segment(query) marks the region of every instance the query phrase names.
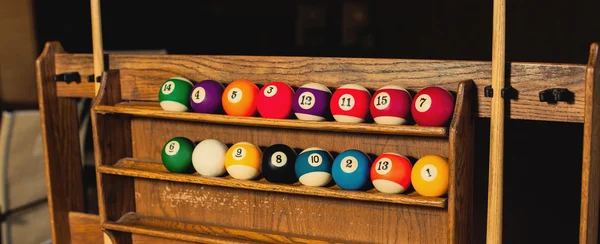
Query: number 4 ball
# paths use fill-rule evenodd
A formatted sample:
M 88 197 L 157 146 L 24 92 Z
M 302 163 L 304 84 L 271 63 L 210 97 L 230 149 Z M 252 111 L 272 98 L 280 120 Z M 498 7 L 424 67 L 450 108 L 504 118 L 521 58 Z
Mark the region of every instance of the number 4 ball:
M 371 168 L 370 174 L 372 182 L 376 189 L 381 192 L 384 193 L 396 194 L 405 192 L 411 185 L 411 179 L 412 165 L 409 159 L 399 154 L 393 153 L 384 153 L 377 158 Z
M 449 164 L 444 158 L 436 155 L 428 155 L 419 159 L 414 166 L 411 173 L 411 177 L 414 189 L 421 195 L 424 196 L 438 197 L 446 194 L 448 190 Z
M 443 88 L 433 86 L 435 87 L 428 87 L 423 89 L 417 93 L 412 103 L 411 113 L 416 123 L 423 126 L 443 126 L 451 119 L 455 104 L 453 96 L 449 91 Z
M 200 113 L 215 113 L 219 112 L 222 108 L 221 102 L 224 86 L 220 83 L 216 81 L 212 80 L 205 80 L 196 84 L 193 89 L 191 93 L 190 99 L 190 103 L 193 111 Z

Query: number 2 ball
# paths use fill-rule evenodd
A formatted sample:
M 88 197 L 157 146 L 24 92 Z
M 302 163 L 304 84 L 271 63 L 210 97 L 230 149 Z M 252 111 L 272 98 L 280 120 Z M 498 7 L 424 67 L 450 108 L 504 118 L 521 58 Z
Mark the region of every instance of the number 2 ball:
M 191 107 L 194 112 L 203 113 L 219 113 L 222 109 L 222 103 L 221 105 L 222 94 L 224 90 L 224 86 L 219 82 L 212 80 L 203 80 L 195 85 L 191 93 L 190 100 Z
M 341 152 L 336 158 L 333 164 L 332 173 L 333 179 L 340 188 L 347 190 L 358 190 L 366 188 L 370 182 L 370 178 L 369 174 L 371 166 L 371 159 L 364 153 L 358 150 L 352 149 Z
M 447 193 L 449 184 L 448 180 L 449 176 L 449 164 L 443 157 L 436 155 L 426 155 L 418 160 L 412 169 L 411 176 L 413 186 L 416 192 L 423 196 L 438 197 Z
M 259 90 L 257 86 L 250 81 L 246 80 L 236 80 L 229 84 L 225 89 L 222 96 L 222 102 L 223 108 L 226 114 L 234 116 L 254 116 L 257 111 L 256 104 L 256 100 L 257 94 Z
M 301 184 L 308 186 L 312 186 L 317 187 L 324 186 L 330 183 L 332 179 L 331 173 L 333 158 L 329 152 L 323 149 L 315 147 L 304 149 L 297 157 L 295 165 L 295 172 Z
M 188 173 L 193 172 L 192 158 L 192 154 L 194 147 L 194 143 L 190 139 L 183 137 L 175 137 L 166 142 L 163 147 L 161 155 L 162 162 L 166 169 L 171 172 L 176 173 Z
M 262 163 L 262 171 L 263 175 L 267 181 L 276 183 L 280 183 L 289 184 L 297 182 L 298 180 L 295 173 L 295 167 L 294 167 L 297 156 L 297 153 L 293 149 L 286 145 L 282 144 L 276 144 L 270 146 L 263 152 Z
M 411 102 L 412 98 L 409 92 L 403 87 L 392 85 L 385 86 L 377 90 L 373 95 L 370 104 L 370 112 L 376 124 L 400 125 L 406 124 L 410 116 L 411 110 Z
M 261 172 L 261 165 L 262 151 L 256 146 L 250 143 L 246 142 L 240 142 L 231 146 L 226 153 L 224 162 L 225 162 L 226 171 L 235 179 L 248 180 L 256 178 Z
M 261 117 L 268 118 L 285 119 L 291 117 L 292 113 L 292 106 L 294 95 L 294 90 L 288 85 L 282 82 L 276 81 L 275 82 L 271 82 L 263 86 L 260 90 L 258 94 L 257 101 L 257 109 Z
M 399 154 L 393 153 L 384 153 L 375 159 L 370 171 L 370 176 L 373 184 L 377 190 L 383 193 L 396 194 L 405 192 L 411 185 L 411 181 L 412 165 L 409 159 Z
M 331 91 L 325 86 L 321 84 L 315 83 L 307 83 L 299 88 L 296 92 L 294 97 L 293 106 L 293 110 L 297 118 L 301 120 L 320 121 L 325 120 L 330 111 L 329 109 L 329 105 L 331 97 Z
M 189 110 L 190 104 L 189 100 L 190 94 L 194 85 L 191 81 L 185 78 L 179 77 L 175 77 L 167 80 L 163 83 L 158 94 L 158 98 L 161 108 L 166 111 L 183 112 Z
M 360 123 L 366 120 L 369 115 L 369 103 L 371 99 L 371 96 L 368 90 L 362 86 L 355 84 L 347 84 L 338 88 L 333 94 L 330 103 L 330 110 L 335 120 L 341 122 Z
M 455 104 L 453 96 L 448 90 L 440 87 L 432 86 L 434 87 L 428 87 L 421 90 L 416 94 L 415 98 L 412 102 L 411 112 L 414 119 L 417 124 L 423 126 L 442 126 L 448 123 L 453 113 Z

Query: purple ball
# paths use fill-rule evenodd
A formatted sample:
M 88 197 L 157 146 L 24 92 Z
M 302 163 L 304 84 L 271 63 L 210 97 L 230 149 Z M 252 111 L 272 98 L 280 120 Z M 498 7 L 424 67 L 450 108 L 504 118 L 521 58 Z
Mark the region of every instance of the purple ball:
M 224 86 L 219 82 L 212 80 L 204 80 L 194 85 L 190 98 L 190 104 L 193 111 L 200 113 L 218 113 L 222 110 L 222 106 L 221 102 L 222 94 L 224 90 Z
M 309 83 L 300 87 L 296 92 L 294 97 L 293 110 L 297 118 L 301 120 L 307 120 L 318 121 L 325 120 L 329 113 L 329 105 L 331 97 L 331 91 L 325 86 L 321 84 L 315 83 Z

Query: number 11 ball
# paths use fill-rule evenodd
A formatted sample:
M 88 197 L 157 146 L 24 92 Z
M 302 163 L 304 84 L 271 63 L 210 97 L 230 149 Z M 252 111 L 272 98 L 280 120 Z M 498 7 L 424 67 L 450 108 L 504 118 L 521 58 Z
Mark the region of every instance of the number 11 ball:
M 160 103 L 161 108 L 166 111 L 183 112 L 189 110 L 190 105 L 189 100 L 193 85 L 192 82 L 185 78 L 179 77 L 175 77 L 169 79 L 163 83 L 159 92 L 158 99 Z
M 411 185 L 411 181 L 412 165 L 409 159 L 399 154 L 393 153 L 384 153 L 375 159 L 374 163 L 371 168 L 370 175 L 373 184 L 377 190 L 383 193 L 389 193 L 391 194 L 402 193 L 408 189 Z
M 297 153 L 293 149 L 286 145 L 282 144 L 276 144 L 270 146 L 263 152 L 262 165 L 262 172 L 266 180 L 270 182 L 289 184 L 294 183 L 298 180 L 295 174 L 295 169 L 294 167 L 297 156 Z
M 219 112 L 222 108 L 221 102 L 224 86 L 220 83 L 216 81 L 212 80 L 205 80 L 196 84 L 193 89 L 191 93 L 190 99 L 190 103 L 193 111 L 200 113 L 215 113 Z
M 277 82 L 271 82 L 267 84 L 259 91 L 257 99 L 257 107 L 258 111 L 262 117 L 267 118 L 285 119 L 290 117 L 292 114 L 292 105 L 293 101 L 294 93 L 293 89 L 288 85 L 282 82 L 275 81 Z
M 333 179 L 340 188 L 347 190 L 359 190 L 365 188 L 370 182 L 369 174 L 371 166 L 371 159 L 364 153 L 358 150 L 351 149 L 342 152 L 336 157 L 333 164 L 332 173 Z
M 335 120 L 341 122 L 360 123 L 366 120 L 369 115 L 369 103 L 371 99 L 371 96 L 368 90 L 362 86 L 355 84 L 347 84 L 340 87 L 333 93 L 330 104 L 330 110 Z
M 183 137 L 175 137 L 166 142 L 162 150 L 161 156 L 162 162 L 166 169 L 171 172 L 178 173 L 187 173 L 193 170 L 192 161 L 192 154 L 194 147 L 193 142 L 187 138 Z
M 412 103 L 412 107 L 411 112 L 414 119 L 417 124 L 423 126 L 442 126 L 448 123 L 453 113 L 455 104 L 453 96 L 449 91 L 443 88 L 432 86 L 433 87 L 428 87 L 421 90 L 417 93 Z
M 376 91 L 373 96 L 370 103 L 370 113 L 374 120 L 377 124 L 400 125 L 405 124 L 409 118 L 411 110 L 411 101 L 412 99 L 410 94 L 406 89 L 399 86 L 389 85 L 381 88 Z

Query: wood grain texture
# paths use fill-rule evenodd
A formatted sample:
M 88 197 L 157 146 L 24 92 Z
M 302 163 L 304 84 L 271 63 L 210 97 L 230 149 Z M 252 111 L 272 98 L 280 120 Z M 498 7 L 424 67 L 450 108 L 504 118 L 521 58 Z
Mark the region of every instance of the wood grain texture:
M 69 222 L 71 238 L 71 244 L 103 244 L 103 233 L 101 229 L 101 224 L 100 219 L 98 215 L 89 214 L 77 212 L 69 212 Z
M 484 96 L 484 87 L 491 84 L 491 63 L 478 61 L 385 59 L 301 57 L 224 56 L 182 55 L 138 55 L 114 54 L 109 57 L 111 68 L 121 70 L 123 100 L 157 101 L 159 86 L 167 79 L 174 76 L 184 76 L 196 81 L 207 79 L 214 79 L 228 84 L 236 79 L 248 79 L 259 84 L 276 80 L 285 81 L 295 88 L 305 83 L 312 82 L 322 83 L 333 89 L 348 83 L 362 84 L 372 91 L 386 85 L 394 84 L 403 86 L 413 91 L 435 84 L 455 91 L 457 80 L 473 80 L 477 86 L 478 117 L 490 117 L 490 105 L 491 99 Z M 585 65 L 567 64 L 513 63 L 506 66 L 510 68 L 510 83 L 519 92 L 518 99 L 510 102 L 510 110 L 506 115 L 513 119 L 519 119 L 576 122 L 583 122 L 584 87 Z M 575 93 L 575 100 L 573 104 L 564 103 L 550 104 L 540 102 L 538 92 L 551 87 L 565 87 Z
M 446 206 L 446 198 L 438 197 L 428 197 L 420 196 L 414 192 L 408 192 L 411 194 L 383 194 L 374 189 L 365 192 L 361 191 L 348 191 L 340 189 L 338 186 L 320 187 L 310 187 L 304 186 L 297 182 L 291 185 L 271 183 L 262 178 L 257 180 L 250 181 L 246 180 L 238 180 L 229 176 L 221 177 L 203 177 L 197 173 L 191 174 L 183 174 L 171 173 L 164 167 L 160 161 L 143 161 L 130 158 L 120 160 L 117 164 L 112 166 L 104 165 L 98 166 L 97 170 L 102 173 L 109 174 L 142 178 L 206 185 L 244 189 L 262 191 L 276 192 L 332 198 L 348 199 L 365 201 L 395 203 L 399 204 L 445 208 Z
M 55 82 L 57 87 L 57 97 L 78 97 L 93 98 L 95 97 L 94 88 L 94 83 L 87 82 L 87 77 L 93 74 L 93 58 L 91 54 L 81 54 L 59 53 L 55 55 L 55 70 L 56 74 L 71 72 L 79 72 L 81 79 L 79 83 Z
M 134 234 L 132 234 L 133 243 L 140 244 L 153 244 L 158 243 L 179 244 L 191 244 L 195 242 L 180 241 L 171 239 L 163 238 L 153 236 Z M 209 243 L 211 242 L 206 242 Z
M 92 38 L 94 73 L 94 90 L 96 94 L 99 90 L 100 83 L 96 81 L 96 77 L 100 77 L 104 71 L 104 54 L 102 34 L 101 7 L 100 0 L 90 0 L 91 19 L 92 27 Z
M 593 43 L 590 48 L 590 55 L 586 75 L 586 92 L 584 131 L 582 177 L 580 227 L 580 244 L 594 244 L 598 243 L 598 227 L 600 202 L 600 58 L 599 43 Z
M 70 235 L 68 213 L 72 211 L 83 212 L 84 208 L 82 181 L 81 153 L 79 146 L 64 146 L 66 141 L 72 145 L 79 145 L 79 126 L 78 122 L 77 105 L 74 100 L 66 98 L 57 98 L 57 89 L 53 79 L 55 67 L 55 53 L 65 52 L 58 42 L 52 42 L 47 44 L 36 61 L 37 89 L 41 123 L 41 130 L 44 149 L 44 162 L 46 170 L 46 182 L 49 206 L 52 237 L 53 243 L 70 243 Z

